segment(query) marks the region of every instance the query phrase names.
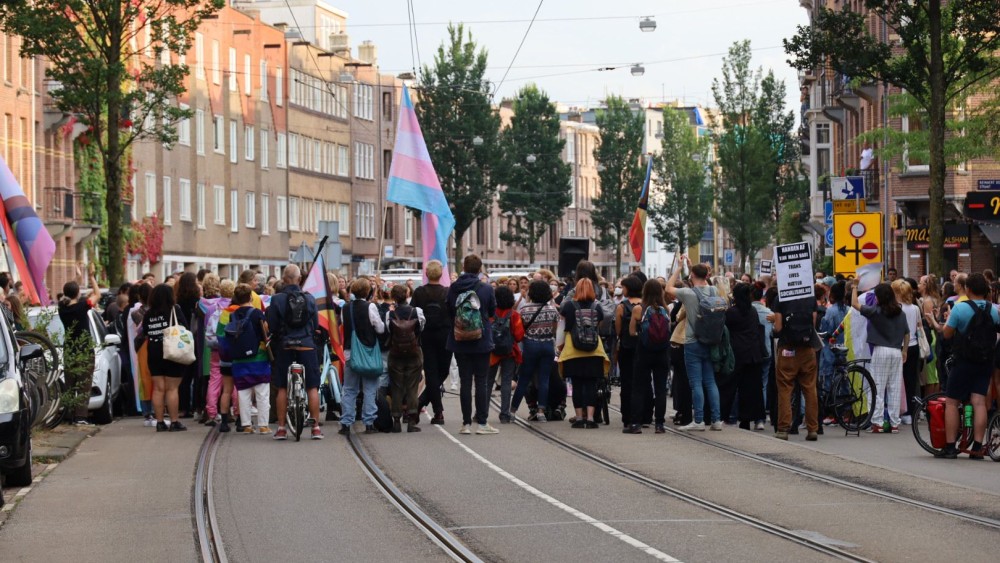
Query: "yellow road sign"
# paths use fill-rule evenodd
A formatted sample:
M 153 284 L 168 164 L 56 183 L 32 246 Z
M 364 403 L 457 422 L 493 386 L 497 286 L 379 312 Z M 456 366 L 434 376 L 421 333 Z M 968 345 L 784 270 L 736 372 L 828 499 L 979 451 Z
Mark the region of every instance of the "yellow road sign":
M 833 260 L 833 265 L 835 273 L 853 277 L 860 266 L 883 261 L 883 217 L 881 213 L 834 213 L 833 218 L 834 245 Z
M 833 200 L 833 209 L 834 213 L 841 213 L 866 212 L 866 201 L 863 199 L 850 199 L 848 200 Z

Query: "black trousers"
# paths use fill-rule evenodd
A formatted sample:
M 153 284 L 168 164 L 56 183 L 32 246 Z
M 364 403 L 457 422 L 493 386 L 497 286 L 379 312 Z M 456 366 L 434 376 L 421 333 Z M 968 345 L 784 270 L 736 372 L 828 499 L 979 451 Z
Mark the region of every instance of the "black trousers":
M 720 419 L 725 422 L 729 421 L 733 406 L 735 401 L 738 388 L 738 382 L 736 372 L 724 376 L 719 373 L 715 374 L 716 381 L 719 393 L 720 403 Z
M 693 414 L 692 395 L 690 385 L 687 377 L 684 359 L 684 349 L 682 345 L 671 344 L 670 354 L 671 358 L 671 364 L 673 368 L 672 391 L 674 409 L 678 412 L 677 417 L 679 425 L 686 425 L 693 421 Z
M 635 355 L 634 364 L 632 403 L 632 412 L 642 413 L 647 402 L 651 399 L 654 407 L 653 420 L 658 426 L 664 424 L 666 408 L 666 386 L 670 365 L 670 355 L 668 350 L 653 352 L 638 348 Z M 632 424 L 638 423 L 633 420 Z
M 599 378 L 587 377 L 573 377 L 573 407 L 582 409 L 589 407 L 596 407 L 598 402 L 597 398 Z
M 921 361 L 919 350 L 919 345 L 908 346 L 907 354 L 907 358 L 903 365 L 903 379 L 906 397 L 906 404 L 903 410 L 905 414 L 910 414 L 910 407 L 913 403 L 913 399 L 920 395 L 919 373 Z
M 761 374 L 763 367 L 763 362 L 737 365 L 734 374 L 735 383 L 738 390 L 739 420 L 741 425 L 765 419 L 763 390 L 761 384 Z
M 460 380 L 460 399 L 463 421 L 463 425 L 471 425 L 473 416 L 472 407 L 472 388 L 475 384 L 475 419 L 478 424 L 486 424 L 489 408 L 491 385 L 489 379 L 489 366 L 490 352 L 481 353 L 454 353 L 459 372 Z
M 618 361 L 620 384 L 621 412 L 623 424 L 628 425 L 632 423 L 631 417 L 632 407 L 631 402 L 633 383 L 634 357 L 635 349 L 631 348 L 619 348 L 618 353 Z
M 451 363 L 452 353 L 446 349 L 447 333 L 443 331 L 438 332 L 427 332 L 422 335 L 421 349 L 422 351 L 425 382 L 425 388 L 419 398 L 420 409 L 430 404 L 435 415 L 441 415 L 443 411 L 441 392 L 441 386 L 448 377 Z

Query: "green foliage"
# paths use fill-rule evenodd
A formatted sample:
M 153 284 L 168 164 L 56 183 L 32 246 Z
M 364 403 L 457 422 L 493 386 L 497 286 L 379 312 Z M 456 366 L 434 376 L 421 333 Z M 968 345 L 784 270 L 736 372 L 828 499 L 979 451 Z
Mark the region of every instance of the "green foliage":
M 596 122 L 600 129 L 599 142 L 594 153 L 598 165 L 603 167 L 599 172 L 601 191 L 593 201 L 594 207 L 591 216 L 598 235 L 596 242 L 601 248 L 615 248 L 617 272 L 621 272 L 622 250 L 641 193 L 645 172 L 642 161 L 645 118 L 641 112 L 633 112 L 625 100 L 612 94 L 605 102 L 607 108 L 597 111 Z
M 82 215 L 84 222 L 102 226 L 99 235 L 91 244 L 98 250 L 94 255 L 98 257 L 100 264 L 98 271 L 104 274 L 108 272 L 109 241 L 107 219 L 107 211 L 104 204 L 107 192 L 101 156 L 96 144 L 88 142 L 84 143 L 76 142 L 74 146 L 74 160 L 77 172 L 76 190 L 81 196 L 79 204 L 83 206 Z M 101 282 L 106 283 L 110 280 L 105 279 Z
M 784 244 L 802 241 L 802 230 L 801 225 L 803 221 L 802 214 L 802 203 L 790 200 L 784 203 L 778 218 L 776 240 L 777 244 Z
M 185 91 L 186 65 L 164 63 L 160 57 L 167 52 L 178 55 L 185 54 L 202 19 L 224 6 L 224 0 L 160 0 L 156 2 L 116 0 L 14 0 L 0 5 L 0 30 L 23 37 L 21 51 L 23 56 L 41 56 L 47 59 L 46 78 L 60 88 L 49 88 L 56 106 L 64 112 L 74 114 L 91 127 L 90 140 L 95 143 L 102 158 L 106 186 L 105 203 L 109 236 L 107 275 L 114 284 L 123 280 L 124 250 L 122 243 L 122 185 L 126 175 L 123 166 L 128 147 L 137 139 L 151 139 L 169 146 L 176 140 L 176 122 L 192 115 L 175 104 L 176 97 Z M 149 57 L 145 57 L 147 30 L 150 38 Z
M 435 56 L 433 66 L 425 66 L 420 71 L 421 89 L 415 108 L 428 149 L 444 193 L 452 209 L 456 223 L 454 235 L 456 265 L 460 264 L 463 256 L 462 237 L 476 219 L 484 219 L 490 215 L 498 186 L 497 173 L 501 152 L 499 144 L 500 119 L 490 103 L 490 85 L 484 76 L 487 66 L 487 53 L 473 41 L 470 31 L 467 35 L 462 24 L 455 26 L 449 25 L 449 39 L 440 46 Z M 478 147 L 472 141 L 477 136 L 484 140 Z
M 657 236 L 668 248 L 677 248 L 682 254 L 694 243 L 700 240 L 706 223 L 711 216 L 713 196 L 708 180 L 707 168 L 711 153 L 710 140 L 706 137 L 700 137 L 684 110 L 665 108 L 663 112 L 663 135 L 660 155 L 654 158 L 655 182 L 650 194 L 649 215 Z
M 534 85 L 528 85 L 521 89 L 513 101 L 514 115 L 509 126 L 500 133 L 503 161 L 498 171 L 498 179 L 507 187 L 500 192 L 499 205 L 501 211 L 510 215 L 510 230 L 499 235 L 502 240 L 526 246 L 532 264 L 535 260 L 536 243 L 549 226 L 561 218 L 566 208 L 571 203 L 572 167 L 561 159 L 561 154 L 566 142 L 559 137 L 560 121 L 554 106 L 545 94 Z M 535 162 L 527 163 L 527 155 L 534 155 Z
M 852 81 L 883 82 L 905 90 L 926 114 L 927 138 L 926 148 L 930 178 L 929 201 L 929 270 L 942 275 L 943 260 L 945 192 L 944 187 L 948 157 L 946 138 L 948 134 L 947 115 L 950 109 L 963 105 L 972 92 L 989 90 L 993 99 L 985 104 L 996 108 L 996 92 L 988 86 L 1000 75 L 1000 58 L 995 56 L 1000 47 L 1000 20 L 996 0 L 864 0 L 864 5 L 873 21 L 884 21 L 889 28 L 891 43 L 872 33 L 866 16 L 846 9 L 836 11 L 821 9 L 810 26 L 800 26 L 794 36 L 783 41 L 791 65 L 801 70 L 823 69 L 828 66 Z M 991 125 L 982 139 L 995 138 L 996 118 Z M 913 150 L 922 151 L 918 138 L 911 138 Z

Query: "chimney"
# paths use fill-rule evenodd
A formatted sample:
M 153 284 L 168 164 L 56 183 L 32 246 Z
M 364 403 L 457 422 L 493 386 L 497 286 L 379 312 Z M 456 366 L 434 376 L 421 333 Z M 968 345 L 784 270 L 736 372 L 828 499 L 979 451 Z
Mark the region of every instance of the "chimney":
M 365 63 L 376 65 L 377 63 L 377 46 L 369 40 L 364 40 L 358 47 L 358 59 Z

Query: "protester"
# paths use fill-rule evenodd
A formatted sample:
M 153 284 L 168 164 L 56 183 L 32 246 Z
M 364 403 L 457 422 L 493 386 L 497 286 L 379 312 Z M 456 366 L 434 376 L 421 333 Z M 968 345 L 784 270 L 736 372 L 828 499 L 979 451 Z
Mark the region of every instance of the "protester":
M 63 295 L 58 304 L 58 314 L 65 331 L 64 342 L 64 374 L 67 388 L 73 395 L 73 422 L 77 425 L 88 425 L 90 391 L 94 368 L 94 347 L 90 332 L 89 310 L 95 305 L 91 300 L 81 297 L 80 284 L 83 278 L 83 265 L 77 267 L 77 281 L 67 282 L 63 287 Z M 92 265 L 89 274 L 92 292 L 91 299 L 95 299 L 100 295 Z
M 391 386 L 391 414 L 393 421 L 392 432 L 397 433 L 401 432 L 401 419 L 404 415 L 404 404 L 406 409 L 407 432 L 419 432 L 419 410 L 417 394 L 420 381 L 423 362 L 420 345 L 422 330 L 426 323 L 422 309 L 406 304 L 409 291 L 405 285 L 395 285 L 390 292 L 393 304 L 386 317 L 386 324 L 389 334 L 389 343 L 387 360 Z
M 559 312 L 565 327 L 564 340 L 559 357 L 560 370 L 564 378 L 571 380 L 573 385 L 573 403 L 577 418 L 572 424 L 572 428 L 599 428 L 594 418 L 598 400 L 598 387 L 600 379 L 606 376 L 610 362 L 598 335 L 598 326 L 603 318 L 603 312 L 597 304 L 594 285 L 590 279 L 584 278 L 577 282 L 572 300 L 567 298 L 562 305 Z M 595 343 L 592 348 L 587 344 L 591 342 Z
M 258 433 L 263 435 L 272 434 L 268 424 L 270 397 L 271 366 L 266 346 L 268 334 L 264 313 L 252 306 L 252 296 L 253 290 L 249 284 L 238 284 L 234 290 L 232 305 L 236 309 L 230 313 L 228 326 L 238 330 L 226 329 L 227 344 L 230 350 L 238 349 L 244 345 L 248 352 L 232 358 L 232 367 L 233 381 L 239 397 L 240 425 L 244 434 L 254 434 L 252 422 L 252 400 L 256 399 Z M 240 340 L 247 340 L 248 344 L 242 344 Z
M 922 395 L 926 396 L 940 391 L 940 379 L 938 369 L 938 361 L 941 354 L 940 339 L 936 330 L 931 330 L 931 324 L 927 317 L 939 320 L 943 302 L 938 278 L 931 273 L 920 278 L 918 285 L 918 291 L 920 295 L 919 306 L 921 310 L 921 320 L 924 324 L 925 332 L 933 357 L 924 363 L 920 376 L 920 381 L 922 388 Z
M 494 348 L 490 357 L 490 381 L 495 381 L 498 373 L 500 374 L 500 385 L 501 395 L 499 419 L 501 423 L 512 423 L 510 410 L 513 379 L 518 365 L 522 364 L 522 356 L 519 344 L 524 338 L 524 328 L 521 315 L 515 310 L 514 291 L 508 286 L 496 288 L 497 314 L 492 320 Z M 515 283 L 513 287 L 517 288 L 516 279 L 511 278 Z
M 912 419 L 910 408 L 914 399 L 919 396 L 919 373 L 921 361 L 918 339 L 918 329 L 922 322 L 922 315 L 919 309 L 913 302 L 913 289 L 906 279 L 896 279 L 891 285 L 896 298 L 901 307 L 906 320 L 909 337 L 907 350 L 903 357 L 902 375 L 906 398 L 906 403 L 900 407 L 902 412 L 900 419 L 902 424 L 912 424 Z
M 154 388 L 152 397 L 156 420 L 156 432 L 169 431 L 183 431 L 187 429 L 180 421 L 178 389 L 189 367 L 165 358 L 163 345 L 164 333 L 173 324 L 186 326 L 187 320 L 180 308 L 175 304 L 173 288 L 164 283 L 154 287 L 149 299 L 149 308 L 143 320 L 142 331 L 146 338 L 147 362 L 153 381 Z M 164 420 L 164 407 L 170 414 L 171 423 L 168 428 Z
M 202 315 L 205 320 L 205 343 L 203 357 L 202 376 L 207 378 L 206 401 L 205 410 L 207 419 L 204 424 L 208 426 L 214 426 L 222 419 L 219 415 L 219 401 L 221 397 L 223 385 L 219 351 L 218 328 L 219 320 L 224 309 L 230 305 L 230 299 L 221 297 L 221 281 L 217 274 L 209 272 L 202 279 L 202 297 L 199 302 Z
M 201 296 L 201 288 L 198 284 L 196 274 L 191 272 L 185 272 L 178 277 L 174 286 L 175 300 L 186 320 L 185 326 L 193 333 L 196 342 L 204 342 L 203 328 L 204 324 L 199 304 Z M 201 359 L 203 351 L 200 347 L 196 347 L 196 361 L 187 368 L 179 389 L 179 406 L 182 418 L 192 418 L 199 409 L 203 411 L 204 407 L 205 388 L 203 379 L 200 375 Z M 207 419 L 198 421 L 203 424 Z
M 432 424 L 444 425 L 443 407 L 441 396 L 441 388 L 448 375 L 452 354 L 447 347 L 448 333 L 451 327 L 448 321 L 446 300 L 449 289 L 440 284 L 443 271 L 442 262 L 432 259 L 427 265 L 425 271 L 428 279 L 427 283 L 415 289 L 410 304 L 422 310 L 425 320 L 425 324 L 421 339 L 425 387 L 419 399 L 419 409 L 431 405 L 433 412 Z
M 537 395 L 536 412 L 527 420 L 547 423 L 547 410 L 549 405 L 549 384 L 555 356 L 555 343 L 559 318 L 559 311 L 552 303 L 552 294 L 548 283 L 542 280 L 535 280 L 529 284 L 527 300 L 530 302 L 523 306 L 520 312 L 525 335 L 522 344 L 522 360 L 516 388 L 513 394 L 510 411 L 510 420 L 513 421 L 522 399 L 525 395 L 530 384 L 535 381 Z
M 796 383 L 804 399 L 807 434 L 806 440 L 815 442 L 818 438 L 818 401 L 816 388 L 818 371 L 816 350 L 821 346 L 814 329 L 816 322 L 816 303 L 810 294 L 809 298 L 783 301 L 776 297 L 771 307 L 773 314 L 773 332 L 778 338 L 778 344 L 775 350 L 775 373 L 777 412 L 776 438 L 786 440 L 792 428 L 791 396 Z M 772 405 L 771 414 L 774 418 L 774 409 Z
M 884 410 L 888 410 L 891 433 L 898 433 L 900 424 L 899 409 L 903 364 L 906 360 L 909 344 L 909 330 L 906 317 L 896 298 L 892 288 L 888 283 L 879 283 L 874 290 L 876 305 L 861 305 L 858 299 L 858 291 L 856 285 L 852 289 L 852 306 L 868 319 L 867 342 L 872 348 L 872 360 L 869 366 L 875 385 L 876 394 L 874 402 L 871 429 L 871 433 L 883 433 Z
M 642 430 L 641 422 L 638 418 L 651 394 L 654 407 L 655 434 L 665 433 L 665 420 L 667 384 L 670 357 L 667 352 L 670 344 L 670 329 L 669 316 L 664 299 L 664 289 L 659 280 L 651 279 L 643 283 L 641 303 L 632 306 L 629 325 L 629 335 L 637 339 L 637 343 L 633 366 L 633 384 L 630 398 L 632 418 L 629 425 L 622 432 L 628 434 L 640 434 Z
M 375 304 L 367 301 L 372 291 L 371 283 L 366 278 L 360 277 L 352 282 L 350 289 L 354 299 L 347 304 L 343 313 L 345 364 L 340 435 L 350 435 L 351 427 L 356 419 L 356 405 L 358 393 L 363 390 L 362 420 L 366 434 L 376 433 L 374 426 L 377 410 L 375 397 L 378 390 L 378 382 L 379 374 L 372 373 L 364 375 L 351 368 L 351 358 L 353 342 L 357 341 L 358 345 L 370 348 L 378 345 L 378 334 L 385 333 L 385 325 Z
M 618 344 L 615 354 L 619 372 L 622 422 L 626 427 L 630 426 L 633 422 L 641 424 L 641 417 L 633 418 L 631 409 L 634 373 L 634 360 L 638 339 L 630 333 L 632 315 L 635 307 L 641 304 L 643 284 L 635 276 L 627 276 L 621 280 L 620 285 L 623 301 L 615 308 L 615 331 L 618 336 Z
M 733 306 L 726 312 L 726 325 L 729 331 L 731 345 L 735 359 L 735 370 L 733 377 L 739 400 L 738 409 L 739 425 L 741 429 L 750 430 L 752 423 L 763 420 L 764 414 L 763 391 L 761 387 L 761 369 L 768 355 L 764 346 L 765 330 L 753 305 L 753 297 L 754 287 L 750 284 L 738 283 L 733 290 Z

